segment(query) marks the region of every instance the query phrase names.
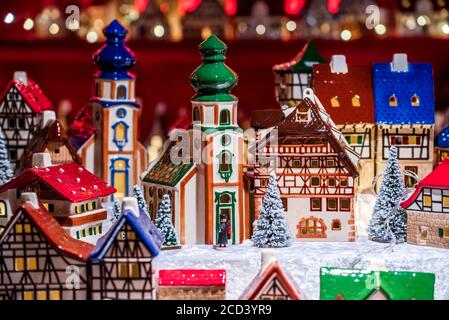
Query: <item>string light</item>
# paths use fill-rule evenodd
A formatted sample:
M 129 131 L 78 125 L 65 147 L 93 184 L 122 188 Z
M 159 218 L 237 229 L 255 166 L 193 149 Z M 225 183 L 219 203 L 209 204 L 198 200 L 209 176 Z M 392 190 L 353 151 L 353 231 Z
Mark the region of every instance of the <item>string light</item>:
M 346 29 L 340 32 L 342 33 L 340 35 L 342 40 L 347 41 L 351 39 L 352 37 L 352 32 Z
M 161 25 L 156 25 L 153 30 L 154 35 L 158 38 L 160 38 L 164 36 L 165 32 L 165 28 Z
M 419 26 L 425 26 L 427 24 L 427 20 L 425 16 L 422 15 L 417 18 L 417 22 Z
M 446 22 L 446 24 L 442 25 L 441 29 L 444 34 L 449 35 L 449 26 Z
M 98 34 L 94 31 L 89 31 L 86 36 L 86 40 L 90 43 L 95 43 L 98 39 Z
M 290 21 L 287 22 L 286 25 L 287 30 L 291 32 L 295 30 L 297 26 L 295 21 L 290 20 Z
M 34 26 L 34 22 L 31 18 L 27 18 L 24 23 L 23 26 L 24 29 L 28 31 L 31 30 Z
M 49 30 L 50 34 L 55 35 L 59 32 L 59 27 L 56 23 L 52 23 L 49 28 Z
M 385 25 L 381 24 L 377 24 L 379 25 L 376 25 L 374 29 L 376 33 L 376 34 L 380 35 L 384 35 L 386 33 L 386 29 Z
M 4 21 L 6 24 L 10 24 L 14 22 L 14 18 L 15 18 L 13 14 L 10 12 L 8 13 L 7 13 L 4 19 Z
M 256 26 L 256 33 L 259 35 L 263 35 L 266 31 L 266 27 L 264 25 L 260 24 Z

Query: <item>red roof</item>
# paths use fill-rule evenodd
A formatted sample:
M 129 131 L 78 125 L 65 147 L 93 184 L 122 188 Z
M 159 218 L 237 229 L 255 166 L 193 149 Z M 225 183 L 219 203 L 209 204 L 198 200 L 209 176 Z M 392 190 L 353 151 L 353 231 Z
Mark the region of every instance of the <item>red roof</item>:
M 312 78 L 314 91 L 326 110 L 336 125 L 364 123 L 374 124 L 374 101 L 371 71 L 371 65 L 356 65 L 348 64 L 348 73 L 332 73 L 329 64 L 317 64 L 313 66 L 313 74 Z M 359 96 L 360 102 L 360 106 L 355 108 L 352 104 L 352 97 Z M 331 99 L 336 96 L 341 107 L 331 107 Z
M 449 189 L 449 158 L 445 158 L 435 169 L 418 183 L 418 185 L 412 195 L 405 201 L 400 204 L 404 208 L 408 208 L 416 199 L 420 193 L 423 188 L 432 188 L 445 189 Z
M 11 80 L 3 91 L 0 97 L 0 101 L 4 100 L 6 95 L 9 91 L 13 85 L 20 93 L 25 101 L 32 110 L 37 113 L 47 110 L 53 110 L 53 106 L 49 100 L 45 95 L 37 83 L 36 83 L 28 76 L 28 85 L 24 84 L 24 83 L 17 80 Z
M 46 185 L 63 198 L 71 202 L 80 202 L 107 196 L 115 192 L 116 189 L 78 164 L 73 162 L 52 166 L 41 168 L 29 168 L 25 170 L 18 176 L 0 187 L 0 193 L 10 189 L 15 189 L 23 187 L 37 179 Z
M 55 250 L 68 257 L 78 260 L 87 261 L 94 246 L 92 244 L 72 238 L 61 226 L 51 214 L 43 207 L 35 208 L 29 203 L 21 204 L 21 206 L 11 220 L 0 238 L 0 242 L 3 241 L 11 229 L 13 229 L 16 222 L 22 214 L 26 214 L 34 226 L 39 230 L 52 246 Z
M 200 269 L 177 269 L 173 270 L 159 270 L 159 285 L 162 286 L 225 286 L 226 282 L 226 270 L 218 269 L 214 270 Z

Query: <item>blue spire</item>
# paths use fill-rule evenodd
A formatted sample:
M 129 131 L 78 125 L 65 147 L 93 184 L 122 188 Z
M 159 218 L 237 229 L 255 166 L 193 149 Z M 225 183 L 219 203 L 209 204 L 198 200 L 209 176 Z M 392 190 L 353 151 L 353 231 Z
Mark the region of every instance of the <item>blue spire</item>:
M 436 140 L 436 146 L 442 148 L 449 148 L 449 126 L 446 126 L 438 135 Z
M 125 38 L 127 31 L 117 20 L 113 20 L 103 31 L 106 38 L 106 42 L 93 56 L 93 60 L 96 64 L 99 71 L 96 75 L 96 77 L 116 80 L 123 79 L 133 79 L 134 75 L 128 71 L 136 62 L 135 54 L 125 45 Z

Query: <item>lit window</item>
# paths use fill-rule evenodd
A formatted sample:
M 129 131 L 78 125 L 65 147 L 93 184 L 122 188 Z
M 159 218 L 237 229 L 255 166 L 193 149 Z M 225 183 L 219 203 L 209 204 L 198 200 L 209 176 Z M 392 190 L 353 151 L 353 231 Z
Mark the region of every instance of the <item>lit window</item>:
M 443 199 L 443 206 L 447 208 L 449 207 L 449 196 L 444 196 Z
M 24 258 L 15 258 L 15 271 L 23 271 L 25 269 Z
M 353 107 L 360 107 L 360 97 L 359 95 L 355 95 L 354 97 L 353 95 L 352 102 Z
M 37 294 L 37 300 L 47 300 L 47 291 L 38 291 Z
M 28 258 L 27 259 L 27 270 L 36 270 L 37 268 L 37 258 L 35 257 L 30 257 Z
M 229 125 L 230 123 L 230 114 L 229 110 L 225 110 L 227 109 L 220 111 L 220 125 Z
M 139 278 L 140 276 L 140 268 L 139 263 L 135 262 L 131 262 L 133 263 L 130 263 L 129 268 L 130 268 L 129 273 L 131 278 Z
M 121 262 L 123 263 L 119 263 L 118 268 L 118 277 L 121 278 L 127 278 L 128 276 L 128 264 L 125 262 Z
M 416 107 L 417 106 L 421 105 L 420 104 L 420 100 L 419 98 L 416 94 L 412 96 L 411 101 L 411 105 Z
M 339 100 L 338 102 L 338 98 L 339 97 L 335 96 L 331 98 L 331 106 L 334 107 L 340 107 Z
M 28 224 L 24 224 L 24 233 L 28 234 L 31 233 L 31 226 L 28 222 Z
M 128 130 L 129 126 L 124 122 L 122 121 L 113 125 L 112 128 L 114 130 L 114 134 L 113 141 L 117 146 L 120 150 L 122 150 L 124 146 L 128 141 Z
M 24 233 L 23 232 L 23 225 L 21 224 L 16 224 L 15 228 L 15 232 L 18 234 Z
M 126 99 L 126 87 L 124 85 L 120 85 L 117 89 L 117 99 Z
M 23 295 L 23 299 L 26 300 L 34 300 L 34 292 L 32 291 L 24 291 Z
M 7 216 L 7 209 L 6 202 L 2 200 L 0 200 L 0 218 L 6 218 Z
M 389 106 L 394 106 L 392 107 L 398 106 L 398 101 L 395 95 L 391 95 L 393 96 L 390 96 L 389 101 Z
M 51 290 L 50 293 L 50 300 L 59 300 L 61 299 L 60 295 L 60 291 L 56 290 Z
M 427 207 L 431 207 L 432 205 L 432 197 L 429 195 L 424 195 L 423 198 L 423 205 Z

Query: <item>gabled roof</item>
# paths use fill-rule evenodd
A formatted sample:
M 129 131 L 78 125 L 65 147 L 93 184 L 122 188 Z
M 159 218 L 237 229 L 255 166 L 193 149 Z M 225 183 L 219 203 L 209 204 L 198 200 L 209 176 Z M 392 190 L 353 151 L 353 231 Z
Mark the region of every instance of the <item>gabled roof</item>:
M 172 270 L 159 270 L 159 286 L 182 286 L 189 287 L 194 286 L 199 287 L 222 286 L 226 286 L 226 270 L 220 269 L 215 269 L 211 270 L 207 269 L 176 269 Z
M 16 223 L 24 214 L 30 219 L 32 223 L 42 234 L 48 241 L 54 249 L 63 255 L 81 261 L 87 261 L 89 254 L 93 248 L 92 244 L 72 238 L 67 231 L 65 231 L 52 215 L 42 206 L 35 208 L 29 203 L 24 203 L 19 208 L 8 224 L 5 230 L 0 237 L 0 244 L 7 238 L 10 231 L 13 230 Z
M 49 142 L 58 142 L 63 144 L 68 150 L 72 158 L 76 163 L 81 164 L 81 159 L 72 146 L 67 137 L 64 129 L 62 125 L 57 119 L 48 124 L 36 134 L 34 136 L 33 140 L 29 144 L 23 156 L 22 162 L 24 167 L 28 168 L 32 166 L 32 155 L 35 153 L 45 152 L 46 149 Z
M 354 124 L 361 123 L 374 124 L 374 100 L 372 84 L 371 69 L 371 65 L 356 65 L 348 64 L 348 73 L 333 73 L 329 64 L 317 64 L 313 66 L 313 74 L 312 79 L 314 92 L 319 98 L 327 112 L 336 124 Z M 331 99 L 337 97 L 340 107 L 332 107 Z M 354 97 L 358 97 L 360 102 L 360 107 L 354 107 L 352 103 Z
M 278 72 L 286 72 L 286 71 L 302 73 L 312 73 L 312 65 L 319 63 L 328 63 L 318 52 L 316 48 L 312 42 L 307 42 L 303 47 L 301 51 L 291 60 L 287 62 L 279 64 L 273 66 L 273 71 Z
M 406 209 L 414 202 L 420 193 L 423 188 L 449 189 L 449 158 L 445 158 L 436 168 L 419 182 L 415 190 L 411 196 L 405 201 L 401 203 L 401 206 Z
M 373 78 L 375 109 L 375 120 L 376 124 L 434 124 L 434 89 L 432 65 L 424 63 L 408 63 L 408 71 L 402 72 L 394 72 L 391 68 L 391 63 L 375 63 L 373 67 Z M 411 106 L 411 99 L 415 94 L 419 97 L 420 106 Z M 396 97 L 398 106 L 389 106 L 389 100 L 393 95 Z
M 52 166 L 41 168 L 29 168 L 25 170 L 19 175 L 0 187 L 0 193 L 10 189 L 15 189 L 24 187 L 32 182 L 36 180 L 41 182 L 47 186 L 63 198 L 71 202 L 80 202 L 102 197 L 108 196 L 117 190 L 78 164 L 73 162 L 60 165 Z
M 69 127 L 68 132 L 71 142 L 75 149 L 78 150 L 91 136 L 95 134 L 96 130 L 93 124 L 92 112 L 92 103 L 88 103 L 82 108 L 80 110 L 77 114 L 74 120 Z
M 434 289 L 435 275 L 431 273 L 425 273 L 401 271 L 366 271 L 351 269 L 344 269 L 324 267 L 320 269 L 320 300 L 334 300 L 338 299 L 351 300 L 364 300 L 378 290 L 380 290 L 391 300 L 432 300 L 434 297 Z
M 24 100 L 27 104 L 34 112 L 39 113 L 46 110 L 53 110 L 53 106 L 49 100 L 45 95 L 37 83 L 35 83 L 28 75 L 27 79 L 28 83 L 27 85 L 22 82 L 18 80 L 11 80 L 0 95 L 0 101 L 3 101 L 5 99 L 6 95 L 13 86 L 17 89 L 22 96 Z
M 448 125 L 439 133 L 436 139 L 436 146 L 442 148 L 449 148 L 449 125 Z
M 111 227 L 107 233 L 98 240 L 95 247 L 91 253 L 89 259 L 93 261 L 101 261 L 116 238 L 118 233 L 121 231 L 124 224 L 128 223 L 153 257 L 158 255 L 164 240 L 162 235 L 152 222 L 148 215 L 143 209 L 139 209 L 138 215 L 129 209 L 124 211 L 112 227 Z
M 293 282 L 290 277 L 280 266 L 277 260 L 275 260 L 257 274 L 255 278 L 251 282 L 239 298 L 239 300 L 254 300 L 258 298 L 262 291 L 273 278 L 276 277 L 282 287 L 285 289 L 291 300 L 299 300 L 303 299 L 299 289 L 296 288 Z

